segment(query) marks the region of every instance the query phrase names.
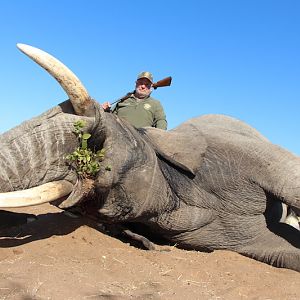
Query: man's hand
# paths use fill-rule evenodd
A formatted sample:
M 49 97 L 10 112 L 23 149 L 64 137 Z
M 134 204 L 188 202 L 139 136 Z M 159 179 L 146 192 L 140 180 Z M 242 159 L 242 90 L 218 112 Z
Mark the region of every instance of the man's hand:
M 111 104 L 109 102 L 105 102 L 101 105 L 104 110 L 104 111 L 109 112 L 111 108 Z

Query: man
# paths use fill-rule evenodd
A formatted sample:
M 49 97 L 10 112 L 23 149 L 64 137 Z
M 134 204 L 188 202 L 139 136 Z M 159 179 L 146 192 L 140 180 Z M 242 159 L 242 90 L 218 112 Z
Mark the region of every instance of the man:
M 138 128 L 149 126 L 167 130 L 167 123 L 165 114 L 162 106 L 160 102 L 150 96 L 152 91 L 153 77 L 150 72 L 143 72 L 138 75 L 137 79 L 134 92 L 127 94 L 116 106 L 112 111 L 115 114 L 119 117 L 126 120 L 134 126 Z M 105 102 L 102 106 L 106 112 L 110 110 L 110 102 Z

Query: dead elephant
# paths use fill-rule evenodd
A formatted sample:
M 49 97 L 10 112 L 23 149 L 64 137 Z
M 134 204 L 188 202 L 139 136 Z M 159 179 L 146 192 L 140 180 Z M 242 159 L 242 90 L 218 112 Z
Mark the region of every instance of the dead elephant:
M 170 131 L 148 128 L 137 130 L 112 114 L 105 113 L 97 102 L 93 100 L 75 75 L 52 56 L 38 49 L 20 44 L 19 48 L 54 76 L 68 94 L 69 100 L 1 135 L 0 182 L 1 192 L 0 207 L 32 205 L 57 199 L 63 196 L 69 196 L 59 206 L 64 209 L 78 205 L 89 206 L 89 201 L 99 221 L 112 224 L 139 223 L 158 235 L 182 248 L 209 251 L 217 249 L 227 249 L 272 265 L 300 271 L 299 231 L 279 222 L 280 216 L 276 216 L 274 209 L 278 203 L 284 203 L 290 207 L 300 208 L 300 159 L 289 152 L 271 143 L 257 131 L 244 123 L 233 118 L 222 115 L 208 115 L 192 119 Z M 87 186 L 80 178 L 75 170 L 67 165 L 64 157 L 78 146 L 79 142 L 73 131 L 74 123 L 79 120 L 85 120 L 84 130 L 92 135 L 88 145 L 95 150 L 106 149 L 102 167 L 93 182 Z

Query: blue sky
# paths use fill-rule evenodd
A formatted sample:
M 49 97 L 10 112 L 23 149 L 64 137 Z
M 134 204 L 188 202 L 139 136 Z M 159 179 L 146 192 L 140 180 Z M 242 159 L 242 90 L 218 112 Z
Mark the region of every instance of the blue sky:
M 80 78 L 92 97 L 100 102 L 113 101 L 134 88 L 135 77 L 140 71 L 149 70 L 154 74 L 154 81 L 171 75 L 173 79 L 172 86 L 155 90 L 151 96 L 161 100 L 166 112 L 170 129 L 195 116 L 210 113 L 222 113 L 241 119 L 257 129 L 274 143 L 300 155 L 299 123 L 300 104 L 300 1 L 296 0 L 195 0 L 178 1 L 98 0 L 53 0 L 49 1 L 27 0 L 1 0 L 0 5 L 0 35 L 1 39 L 0 56 L 1 107 L 0 132 L 5 131 L 67 99 L 66 94 L 53 78 L 16 48 L 16 43 L 24 43 L 43 49 L 63 62 Z

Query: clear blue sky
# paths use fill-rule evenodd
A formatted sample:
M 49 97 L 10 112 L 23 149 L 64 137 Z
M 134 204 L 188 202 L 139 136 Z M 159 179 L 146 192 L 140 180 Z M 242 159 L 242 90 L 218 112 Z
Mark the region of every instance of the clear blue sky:
M 43 49 L 62 61 L 80 78 L 92 97 L 101 102 L 108 100 L 113 101 L 134 88 L 134 83 L 137 73 L 146 69 L 154 73 L 155 81 L 170 75 L 174 78 L 172 86 L 154 91 L 152 95 L 163 103 L 168 119 L 169 129 L 194 116 L 210 113 L 221 113 L 230 115 L 245 121 L 257 129 L 273 142 L 295 153 L 300 156 L 300 17 L 300 0 L 204 0 L 186 1 L 154 0 L 150 1 L 126 0 L 53 0 L 49 1 L 27 0 L 1 0 L 0 5 L 0 35 L 1 39 L 0 56 L 1 107 L 0 132 L 5 131 L 63 101 L 68 97 L 53 78 L 16 48 L 16 43 L 24 43 Z

